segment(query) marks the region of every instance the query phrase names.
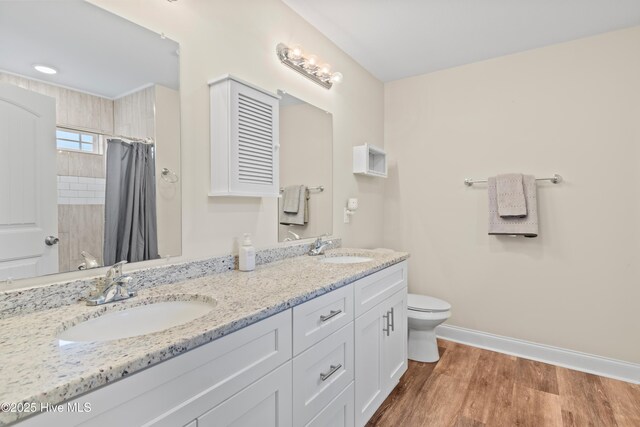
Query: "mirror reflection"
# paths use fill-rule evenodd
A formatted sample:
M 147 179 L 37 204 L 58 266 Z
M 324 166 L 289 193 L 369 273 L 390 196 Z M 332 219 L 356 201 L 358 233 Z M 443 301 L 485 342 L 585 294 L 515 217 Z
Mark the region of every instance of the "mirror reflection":
M 333 138 L 332 115 L 283 91 L 278 91 L 281 96 L 279 111 L 280 123 L 279 129 L 280 147 L 280 173 L 281 195 L 278 204 L 278 231 L 279 241 L 289 241 L 320 236 L 332 233 L 332 152 Z
M 134 262 L 181 254 L 179 44 L 86 2 L 42 2 L 2 1 L 0 5 L 0 17 L 12 17 L 1 20 L 0 39 L 12 41 L 0 44 L 0 281 L 99 267 L 123 260 Z

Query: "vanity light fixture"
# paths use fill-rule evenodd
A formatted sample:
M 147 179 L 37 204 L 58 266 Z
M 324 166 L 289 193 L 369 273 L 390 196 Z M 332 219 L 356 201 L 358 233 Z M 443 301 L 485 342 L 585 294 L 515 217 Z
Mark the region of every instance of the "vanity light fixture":
M 339 72 L 332 72 L 330 64 L 321 63 L 316 55 L 305 55 L 301 47 L 296 45 L 290 47 L 280 42 L 276 48 L 276 53 L 281 62 L 301 74 L 327 89 L 331 88 L 333 84 L 342 82 L 344 76 Z
M 34 65 L 34 69 L 40 72 L 45 74 L 52 75 L 57 74 L 58 71 L 54 68 L 52 67 L 39 64 L 35 64 L 37 65 Z

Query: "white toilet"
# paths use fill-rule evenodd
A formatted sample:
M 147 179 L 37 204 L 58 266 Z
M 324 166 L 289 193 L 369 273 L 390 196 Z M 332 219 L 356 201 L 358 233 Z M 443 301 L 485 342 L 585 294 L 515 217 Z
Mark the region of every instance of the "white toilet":
M 424 362 L 435 362 L 439 360 L 439 354 L 436 339 L 435 328 L 446 320 L 451 316 L 451 305 L 445 301 L 424 295 L 414 294 L 408 294 L 408 358 L 415 361 Z

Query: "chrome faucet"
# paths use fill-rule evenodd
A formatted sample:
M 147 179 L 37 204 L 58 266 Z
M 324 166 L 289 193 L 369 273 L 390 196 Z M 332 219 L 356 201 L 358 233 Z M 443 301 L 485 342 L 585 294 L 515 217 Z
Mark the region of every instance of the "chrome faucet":
M 120 261 L 109 268 L 104 278 L 98 279 L 95 295 L 91 296 L 86 299 L 86 304 L 91 306 L 100 305 L 127 299 L 136 296 L 136 292 L 127 290 L 133 279 L 129 276 L 122 275 L 122 266 L 128 261 Z
M 309 251 L 307 255 L 312 256 L 324 255 L 324 253 L 325 249 L 333 243 L 331 240 L 325 241 L 322 240 L 322 236 L 317 238 L 317 240 L 313 243 L 312 247 Z
M 81 255 L 84 259 L 84 262 L 79 265 L 78 269 L 81 270 L 96 268 L 100 266 L 98 260 L 91 254 L 85 251 L 81 251 Z

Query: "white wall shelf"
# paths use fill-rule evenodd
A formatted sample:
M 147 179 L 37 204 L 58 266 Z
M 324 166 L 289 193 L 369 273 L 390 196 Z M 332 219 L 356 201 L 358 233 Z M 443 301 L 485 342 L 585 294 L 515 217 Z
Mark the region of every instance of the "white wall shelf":
M 370 144 L 365 144 L 363 145 L 353 147 L 353 173 L 356 174 L 387 178 L 387 160 L 385 151 Z

